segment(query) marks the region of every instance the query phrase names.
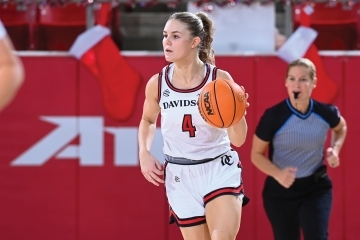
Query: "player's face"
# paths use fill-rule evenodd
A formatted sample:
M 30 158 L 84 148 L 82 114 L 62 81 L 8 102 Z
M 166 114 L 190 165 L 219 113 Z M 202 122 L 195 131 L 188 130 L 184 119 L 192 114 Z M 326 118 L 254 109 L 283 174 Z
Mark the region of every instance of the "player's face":
M 312 80 L 310 76 L 310 71 L 307 67 L 303 66 L 294 66 L 289 69 L 288 75 L 286 79 L 285 85 L 287 88 L 288 93 L 290 98 L 302 100 L 310 98 L 312 91 L 315 87 L 316 86 L 315 84 L 316 80 Z
M 170 62 L 175 62 L 187 56 L 190 51 L 194 49 L 193 44 L 193 39 L 190 35 L 190 31 L 187 29 L 185 24 L 175 19 L 170 19 L 166 24 L 164 28 L 163 35 L 163 47 L 166 60 Z

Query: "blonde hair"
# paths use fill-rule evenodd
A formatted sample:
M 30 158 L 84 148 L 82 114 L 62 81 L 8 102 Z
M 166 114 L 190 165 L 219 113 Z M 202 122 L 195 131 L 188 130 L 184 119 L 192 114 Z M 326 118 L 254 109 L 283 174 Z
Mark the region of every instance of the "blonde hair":
M 289 72 L 292 67 L 297 66 L 303 66 L 309 69 L 309 74 L 312 81 L 314 81 L 316 78 L 316 68 L 313 62 L 310 60 L 306 58 L 300 58 L 293 61 L 288 65 L 286 75 L 286 79 L 288 76 Z

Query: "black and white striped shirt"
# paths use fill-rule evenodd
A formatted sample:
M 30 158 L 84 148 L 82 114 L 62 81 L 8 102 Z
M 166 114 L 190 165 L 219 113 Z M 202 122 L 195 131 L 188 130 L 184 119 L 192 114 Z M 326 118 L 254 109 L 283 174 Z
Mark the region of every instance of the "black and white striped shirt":
M 256 129 L 255 133 L 262 141 L 270 142 L 269 153 L 269 157 L 279 168 L 294 167 L 298 169 L 296 173 L 297 178 L 305 177 L 310 175 L 323 164 L 324 154 L 324 147 L 329 129 L 337 126 L 340 121 L 340 114 L 336 106 L 329 104 L 325 104 L 311 99 L 308 111 L 304 114 L 293 108 L 288 98 L 287 99 L 268 109 L 267 109 L 261 118 Z

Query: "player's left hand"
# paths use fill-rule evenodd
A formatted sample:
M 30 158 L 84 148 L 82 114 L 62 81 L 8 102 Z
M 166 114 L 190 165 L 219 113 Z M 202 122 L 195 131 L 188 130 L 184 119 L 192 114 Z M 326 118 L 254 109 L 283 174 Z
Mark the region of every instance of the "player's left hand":
M 241 93 L 239 93 L 239 99 L 240 101 L 244 101 L 245 99 L 246 103 L 246 107 L 247 109 L 250 105 L 250 103 L 248 102 L 248 98 L 249 96 L 247 92 L 246 94 L 245 88 L 242 86 L 240 86 L 243 90 L 245 94 L 245 95 Z M 247 113 L 247 111 L 245 110 L 244 117 Z
M 333 168 L 338 167 L 340 164 L 339 158 L 337 152 L 331 147 L 329 147 L 326 151 L 326 159 L 329 166 Z

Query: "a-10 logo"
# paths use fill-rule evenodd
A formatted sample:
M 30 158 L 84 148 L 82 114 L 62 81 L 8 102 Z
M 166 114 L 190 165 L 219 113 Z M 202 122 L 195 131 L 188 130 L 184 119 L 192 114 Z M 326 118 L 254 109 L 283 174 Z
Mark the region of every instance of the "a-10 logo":
M 104 127 L 104 122 L 103 117 L 75 117 L 43 116 L 40 120 L 57 125 L 58 127 L 49 133 L 33 145 L 10 163 L 13 166 L 41 166 L 52 158 L 59 159 L 79 159 L 80 166 L 104 166 L 104 133 L 112 134 L 114 138 L 114 166 L 138 166 L 138 127 Z M 160 130 L 157 129 L 152 147 L 152 154 L 161 162 L 164 158 L 162 151 L 162 138 Z M 79 137 L 79 145 L 69 144 L 77 137 Z

